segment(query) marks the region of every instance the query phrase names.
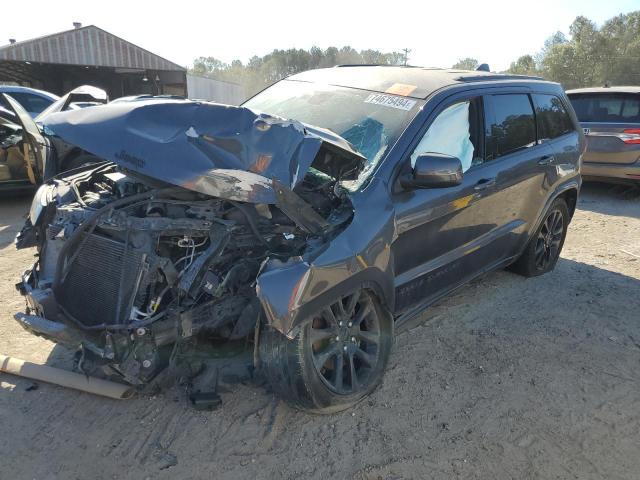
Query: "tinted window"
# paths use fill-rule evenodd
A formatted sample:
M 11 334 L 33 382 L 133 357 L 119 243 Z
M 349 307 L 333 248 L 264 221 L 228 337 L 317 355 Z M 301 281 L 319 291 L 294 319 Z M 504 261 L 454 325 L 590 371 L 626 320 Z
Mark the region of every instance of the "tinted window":
M 606 94 L 574 94 L 569 97 L 578 118 L 582 122 L 602 122 L 635 123 L 640 122 L 640 95 L 632 94 Z
M 491 95 L 494 120 L 490 127 L 490 134 L 487 158 L 496 158 L 536 144 L 534 113 L 528 95 L 524 94 Z
M 552 139 L 574 130 L 572 122 L 561 101 L 558 97 L 551 95 L 545 95 L 537 94 L 532 96 L 536 107 L 536 116 L 538 131 L 538 139 Z
M 456 103 L 444 109 L 433 121 L 411 156 L 411 165 L 415 166 L 415 160 L 419 155 L 427 153 L 439 153 L 453 156 L 460 159 L 464 172 L 472 166 L 481 163 L 483 159 L 480 138 L 482 130 L 481 123 L 481 99 L 478 98 Z
M 52 101 L 39 96 L 27 93 L 19 92 L 11 92 L 7 94 L 12 96 L 16 101 L 22 105 L 24 109 L 30 113 L 39 113 L 41 112 L 52 103 Z

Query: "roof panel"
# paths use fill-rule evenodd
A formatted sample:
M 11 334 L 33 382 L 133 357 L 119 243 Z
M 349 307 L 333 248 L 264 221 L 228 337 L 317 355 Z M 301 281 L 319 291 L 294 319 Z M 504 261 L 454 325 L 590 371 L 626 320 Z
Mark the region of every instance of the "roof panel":
M 401 86 L 409 92 L 404 95 L 416 98 L 425 98 L 433 92 L 441 88 L 451 85 L 470 82 L 489 82 L 515 80 L 513 81 L 540 81 L 540 78 L 514 75 L 506 75 L 480 71 L 469 71 L 416 67 L 392 66 L 345 66 L 312 70 L 292 75 L 287 79 L 300 81 L 315 82 L 380 92 L 397 93 L 397 86 Z
M 0 60 L 11 60 L 89 66 L 102 66 L 126 68 L 141 68 L 155 70 L 185 71 L 184 68 L 164 58 L 152 53 L 103 30 L 93 25 L 87 26 L 0 47 Z

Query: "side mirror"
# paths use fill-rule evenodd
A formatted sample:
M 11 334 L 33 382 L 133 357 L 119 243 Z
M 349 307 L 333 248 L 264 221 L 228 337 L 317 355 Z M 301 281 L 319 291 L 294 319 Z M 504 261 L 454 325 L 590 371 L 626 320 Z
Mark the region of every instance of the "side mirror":
M 441 188 L 459 185 L 462 181 L 463 175 L 461 161 L 456 157 L 448 155 L 436 153 L 427 153 L 419 155 L 416 159 L 415 164 L 411 175 L 400 180 L 402 187 L 406 189 L 421 188 Z

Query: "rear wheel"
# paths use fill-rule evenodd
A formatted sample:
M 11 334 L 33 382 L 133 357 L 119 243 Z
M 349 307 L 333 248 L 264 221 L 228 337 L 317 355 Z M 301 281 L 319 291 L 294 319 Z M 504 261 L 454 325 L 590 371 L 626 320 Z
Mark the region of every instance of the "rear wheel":
M 332 413 L 349 408 L 371 392 L 380 382 L 388 360 L 393 339 L 393 320 L 390 314 L 383 309 L 375 296 L 364 289 L 341 298 L 326 307 L 317 315 L 307 321 L 296 338 L 292 340 L 272 329 L 266 328 L 260 339 L 261 360 L 266 376 L 278 395 L 295 407 L 317 413 Z
M 570 218 L 567 205 L 563 199 L 559 198 L 552 203 L 536 233 L 531 238 L 521 257 L 509 268 L 515 272 L 527 277 L 537 276 L 553 270 L 557 262 L 564 243 Z

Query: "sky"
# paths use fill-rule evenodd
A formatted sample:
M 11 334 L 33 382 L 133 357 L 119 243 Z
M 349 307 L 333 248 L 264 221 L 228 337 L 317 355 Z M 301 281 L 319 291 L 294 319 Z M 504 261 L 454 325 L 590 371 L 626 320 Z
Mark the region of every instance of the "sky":
M 640 0 L 537 0 L 533 2 L 477 0 L 421 1 L 367 1 L 325 0 L 313 2 L 283 0 L 261 1 L 247 0 L 223 1 L 157 2 L 69 0 L 29 0 L 29 8 L 3 9 L 0 30 L 0 45 L 7 44 L 9 38 L 22 40 L 70 29 L 74 21 L 87 25 L 93 24 L 183 66 L 191 66 L 197 56 L 212 56 L 226 62 L 237 59 L 245 62 L 254 55 L 262 56 L 275 49 L 322 47 L 349 45 L 358 50 L 371 48 L 385 52 L 410 48 L 409 64 L 434 67 L 449 67 L 461 58 L 474 57 L 481 63 L 488 63 L 493 71 L 504 70 L 521 55 L 539 51 L 546 39 L 558 30 L 568 34 L 569 26 L 576 16 L 583 15 L 600 25 L 612 16 L 640 9 Z

